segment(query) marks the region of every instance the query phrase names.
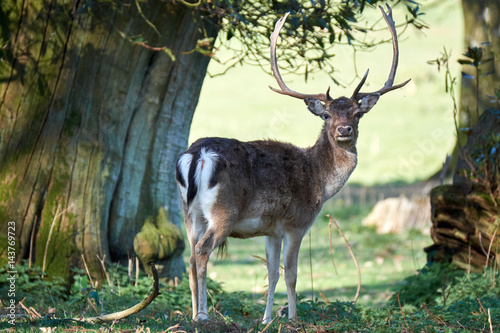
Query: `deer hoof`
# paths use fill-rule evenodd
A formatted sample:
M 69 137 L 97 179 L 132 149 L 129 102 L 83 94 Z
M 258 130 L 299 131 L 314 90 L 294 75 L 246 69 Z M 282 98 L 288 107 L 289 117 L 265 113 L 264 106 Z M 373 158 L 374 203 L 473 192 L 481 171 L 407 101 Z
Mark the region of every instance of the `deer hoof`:
M 203 313 L 199 313 L 196 318 L 195 320 L 198 322 L 205 322 L 209 320 L 210 318 L 207 314 Z

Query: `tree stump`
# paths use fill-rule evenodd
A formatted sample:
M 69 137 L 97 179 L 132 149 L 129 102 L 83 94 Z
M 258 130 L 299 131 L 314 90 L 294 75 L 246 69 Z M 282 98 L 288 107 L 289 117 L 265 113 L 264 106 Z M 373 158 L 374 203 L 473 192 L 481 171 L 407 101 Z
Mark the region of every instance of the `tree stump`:
M 431 217 L 432 223 L 431 236 L 435 244 L 425 249 L 428 254 L 429 261 L 452 262 L 458 267 L 475 271 L 482 270 L 484 266 L 492 265 L 495 259 L 500 264 L 497 255 L 500 250 L 500 244 L 498 235 L 499 213 L 498 208 L 495 208 L 490 196 L 484 193 L 474 192 L 464 195 L 464 188 L 459 185 L 443 185 L 433 189 L 431 193 Z

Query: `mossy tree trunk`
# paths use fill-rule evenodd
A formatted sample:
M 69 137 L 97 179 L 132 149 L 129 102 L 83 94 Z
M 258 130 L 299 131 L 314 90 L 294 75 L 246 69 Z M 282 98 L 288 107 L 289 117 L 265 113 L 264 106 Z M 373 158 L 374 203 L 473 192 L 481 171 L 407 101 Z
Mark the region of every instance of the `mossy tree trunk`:
M 457 121 L 460 128 L 469 128 L 473 127 L 481 113 L 488 108 L 498 107 L 495 95 L 496 89 L 500 89 L 500 28 L 500 2 L 496 0 L 461 0 L 464 20 L 464 50 L 453 50 L 453 59 L 467 59 L 464 54 L 468 47 L 483 47 L 483 62 L 479 66 L 479 76 L 476 67 L 466 64 L 462 65 L 462 76 L 460 82 L 460 96 L 457 102 L 459 107 Z M 446 175 L 453 176 L 460 153 L 459 148 L 467 143 L 469 131 L 459 131 L 457 142 L 453 150 L 451 161 L 447 164 Z M 440 176 L 442 170 L 438 170 L 431 178 L 436 178 Z M 491 58 L 491 61 L 484 61 Z M 479 82 L 475 79 L 479 77 Z
M 468 75 L 463 76 L 461 82 L 460 110 L 461 114 L 460 123 L 465 127 L 470 127 L 478 120 L 477 116 L 485 109 L 498 106 L 494 98 L 490 97 L 495 94 L 495 89 L 500 89 L 500 2 L 496 0 L 462 0 L 463 13 L 464 17 L 464 47 L 481 47 L 484 49 L 483 58 L 483 64 L 479 65 L 479 85 L 476 79 L 478 76 L 474 67 L 469 65 L 462 65 L 462 72 Z M 492 61 L 484 62 L 487 58 L 493 58 Z M 472 125 L 468 122 L 472 119 Z
M 70 266 L 81 266 L 81 253 L 93 272 L 99 272 L 98 256 L 121 262 L 134 254 L 134 239 L 138 250 L 153 249 L 156 253 L 142 254 L 143 258 L 157 261 L 161 275 L 168 278 L 180 275 L 185 270 L 181 255 L 184 245 L 180 232 L 180 214 L 174 178 L 175 158 L 187 145 L 189 127 L 210 58 L 193 51 L 202 39 L 217 36 L 217 27 L 192 10 L 169 1 L 152 0 L 148 1 L 100 2 L 56 0 L 3 0 L 0 9 L 1 48 L 0 75 L 0 202 L 1 239 L 6 238 L 6 221 L 16 221 L 17 260 L 27 259 L 32 248 L 35 263 L 42 265 L 45 256 L 47 273 L 68 277 Z M 6 262 L 6 242 L 0 241 L 0 261 Z M 33 230 L 35 235 L 32 247 L 30 241 Z M 54 218 L 58 209 L 65 212 Z M 147 237 L 136 237 L 142 231 Z

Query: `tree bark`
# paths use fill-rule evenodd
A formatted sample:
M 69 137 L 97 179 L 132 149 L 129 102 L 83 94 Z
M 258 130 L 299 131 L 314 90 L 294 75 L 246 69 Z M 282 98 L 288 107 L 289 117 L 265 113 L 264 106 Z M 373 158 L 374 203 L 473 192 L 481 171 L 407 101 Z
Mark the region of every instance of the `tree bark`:
M 462 65 L 462 72 L 460 92 L 460 99 L 456 102 L 459 106 L 457 122 L 460 128 L 472 128 L 483 111 L 489 108 L 498 107 L 495 95 L 495 90 L 500 88 L 500 28 L 500 2 L 496 0 L 462 0 L 462 5 L 464 20 L 464 47 L 482 47 L 484 51 L 483 60 L 490 58 L 494 59 L 480 65 L 480 71 L 479 75 L 472 65 Z M 457 136 L 457 142 L 451 154 L 451 160 L 444 166 L 446 171 L 438 170 L 430 179 L 436 179 L 443 175 L 454 176 L 460 152 L 460 147 L 466 144 L 469 135 L 469 131 L 458 131 Z M 462 50 L 458 59 L 466 59 L 464 54 L 466 50 Z M 479 84 L 475 79 L 479 76 Z M 483 76 L 486 72 L 491 74 Z
M 474 67 L 469 65 L 462 65 L 462 72 L 468 75 L 462 77 L 460 103 L 461 117 L 460 122 L 464 127 L 471 126 L 477 121 L 479 113 L 488 108 L 497 107 L 497 104 L 492 97 L 496 89 L 500 89 L 500 2 L 496 0 L 462 0 L 462 4 L 464 17 L 464 43 L 465 47 L 483 47 L 484 51 L 483 59 L 494 57 L 492 61 L 480 65 L 479 82 L 478 86 L 475 78 L 478 77 Z M 491 74 L 482 77 L 480 76 L 490 72 Z
M 98 255 L 114 261 L 126 260 L 134 254 L 134 241 L 139 252 L 142 259 L 156 262 L 161 277 L 174 278 L 184 271 L 182 252 L 184 245 L 180 231 L 180 210 L 174 178 L 176 156 L 187 147 L 189 127 L 210 58 L 193 51 L 200 39 L 217 36 L 217 27 L 194 11 L 169 1 L 89 2 L 54 0 L 41 1 L 3 0 L 0 10 L 1 37 L 6 45 L 2 50 L 0 66 L 0 205 L 1 237 L 6 237 L 6 221 L 15 221 L 18 240 L 17 260 L 29 258 L 31 234 L 34 228 L 33 259 L 40 266 L 46 256 L 47 273 L 68 277 L 70 267 L 79 265 L 83 253 L 92 272 L 99 272 Z M 5 261 L 6 246 L 2 240 L 0 247 L 1 260 Z M 70 207 L 61 217 L 54 218 L 59 205 L 61 210 Z M 156 51 L 151 47 L 166 48 Z

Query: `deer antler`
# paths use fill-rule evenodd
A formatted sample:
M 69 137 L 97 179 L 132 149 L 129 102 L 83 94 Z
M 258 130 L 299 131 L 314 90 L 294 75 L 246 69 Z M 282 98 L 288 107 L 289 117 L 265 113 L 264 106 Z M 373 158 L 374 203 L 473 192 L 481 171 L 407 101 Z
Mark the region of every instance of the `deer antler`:
M 397 85 L 393 85 L 397 67 L 398 63 L 398 56 L 399 54 L 397 36 L 395 24 L 392 15 L 392 11 L 391 7 L 387 4 L 388 13 L 385 12 L 382 6 L 379 7 L 388 26 L 392 36 L 393 52 L 393 57 L 392 66 L 389 75 L 388 80 L 385 82 L 384 87 L 374 92 L 366 93 L 361 93 L 359 92 L 361 88 L 365 82 L 369 71 L 367 71 L 361 81 L 356 88 L 353 93 L 351 99 L 358 101 L 364 97 L 369 95 L 378 93 L 378 94 L 382 95 L 390 91 L 401 88 L 408 83 L 411 79 Z
M 287 17 L 290 13 L 288 12 L 285 16 L 278 20 L 275 26 L 275 28 L 270 38 L 271 42 L 270 51 L 271 55 L 270 56 L 271 66 L 273 74 L 276 79 L 279 86 L 281 90 L 270 87 L 269 88 L 274 91 L 281 94 L 290 96 L 301 99 L 311 98 L 319 100 L 325 102 L 332 99 L 329 95 L 329 88 L 326 94 L 321 93 L 319 94 L 305 94 L 293 91 L 294 90 L 289 89 L 283 81 L 278 68 L 276 54 L 276 46 L 279 33 L 285 22 Z

